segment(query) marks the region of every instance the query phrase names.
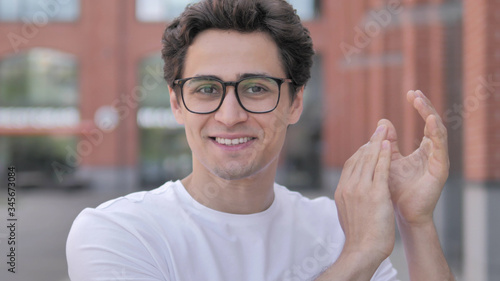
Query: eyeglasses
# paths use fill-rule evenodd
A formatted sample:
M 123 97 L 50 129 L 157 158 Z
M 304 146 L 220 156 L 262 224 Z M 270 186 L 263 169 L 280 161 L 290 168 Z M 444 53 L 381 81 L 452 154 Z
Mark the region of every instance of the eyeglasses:
M 201 76 L 174 80 L 174 84 L 180 86 L 182 100 L 184 105 L 189 112 L 200 114 L 208 114 L 217 111 L 221 106 L 226 95 L 226 86 L 234 86 L 235 92 L 238 102 L 243 109 L 251 113 L 267 113 L 273 111 L 277 106 L 279 102 L 281 85 L 284 83 L 291 83 L 292 79 L 285 79 L 266 76 L 254 76 L 241 79 L 235 82 L 232 81 L 226 82 L 214 77 L 208 76 Z

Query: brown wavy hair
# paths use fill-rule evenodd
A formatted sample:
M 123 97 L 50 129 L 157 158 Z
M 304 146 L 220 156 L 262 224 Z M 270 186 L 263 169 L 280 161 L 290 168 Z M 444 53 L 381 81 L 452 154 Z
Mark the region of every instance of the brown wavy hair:
M 259 31 L 268 33 L 277 44 L 286 75 L 293 80 L 291 90 L 292 100 L 299 88 L 305 85 L 310 77 L 310 71 L 312 64 L 312 57 L 314 53 L 312 41 L 309 31 L 302 24 L 299 17 L 291 5 L 284 0 L 204 0 L 197 3 L 188 5 L 182 14 L 171 22 L 166 28 L 162 37 L 162 57 L 164 61 L 164 78 L 170 86 L 174 88 L 173 80 L 181 78 L 187 50 L 197 35 L 207 29 L 233 30 L 245 33 Z

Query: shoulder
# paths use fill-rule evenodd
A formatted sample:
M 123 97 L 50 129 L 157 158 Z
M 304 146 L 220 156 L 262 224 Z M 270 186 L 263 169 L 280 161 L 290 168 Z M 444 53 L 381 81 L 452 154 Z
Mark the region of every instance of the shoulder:
M 86 208 L 77 216 L 72 225 L 69 238 L 77 233 L 128 232 L 132 234 L 137 234 L 142 230 L 146 231 L 157 221 L 157 217 L 161 214 L 169 213 L 169 209 L 174 209 L 177 203 L 175 198 L 176 194 L 175 189 L 178 182 L 168 182 L 160 187 L 150 191 L 144 191 L 132 193 L 103 203 L 95 208 Z
M 82 211 L 73 222 L 66 243 L 66 253 L 69 272 L 73 280 L 88 280 L 89 275 L 111 280 L 113 276 L 107 276 L 123 270 L 137 273 L 137 276 L 166 276 L 169 266 L 161 266 L 157 264 L 165 264 L 158 253 L 166 247 L 162 243 L 161 237 L 164 233 L 160 228 L 162 224 L 161 216 L 175 209 L 176 182 L 169 182 L 154 190 L 134 193 L 108 201 L 95 208 L 88 208 Z M 109 275 L 102 276 L 103 272 Z
M 301 210 L 301 212 L 311 212 L 315 213 L 318 211 L 328 211 L 328 215 L 335 217 L 337 216 L 337 211 L 335 203 L 333 200 L 325 196 L 321 196 L 313 199 L 306 197 L 300 193 L 295 191 L 291 191 L 285 187 L 279 184 L 275 184 L 275 192 L 287 205 L 292 206 Z
M 337 232 L 341 230 L 336 207 L 335 202 L 331 199 L 325 196 L 318 197 L 313 199 L 303 196 L 301 193 L 289 190 L 285 187 L 275 183 L 275 195 L 280 198 L 280 204 L 285 212 L 294 217 L 293 219 L 301 221 L 304 225 L 308 225 L 312 227 L 322 228 L 334 230 Z
M 142 191 L 131 193 L 127 195 L 110 200 L 101 204 L 95 209 L 105 212 L 122 211 L 126 211 L 130 208 L 142 208 L 155 207 L 157 204 L 171 201 L 175 201 L 175 197 L 176 189 L 180 187 L 180 182 L 178 181 L 174 182 L 170 181 L 155 189 L 148 191 Z

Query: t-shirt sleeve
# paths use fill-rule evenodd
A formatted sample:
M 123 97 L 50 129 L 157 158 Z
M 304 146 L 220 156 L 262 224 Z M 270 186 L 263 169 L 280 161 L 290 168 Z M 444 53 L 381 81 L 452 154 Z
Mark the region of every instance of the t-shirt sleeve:
M 115 280 L 126 281 L 130 280 L 159 281 L 166 281 L 165 275 L 157 267 L 150 253 L 133 228 L 128 227 L 115 218 L 113 214 L 97 209 L 85 209 L 74 221 L 67 239 L 66 250 L 69 277 L 73 281 L 88 281 Z
M 387 259 L 383 261 L 375 273 L 371 280 L 372 281 L 396 281 L 400 280 L 397 277 L 397 272 L 390 261 L 388 257 Z

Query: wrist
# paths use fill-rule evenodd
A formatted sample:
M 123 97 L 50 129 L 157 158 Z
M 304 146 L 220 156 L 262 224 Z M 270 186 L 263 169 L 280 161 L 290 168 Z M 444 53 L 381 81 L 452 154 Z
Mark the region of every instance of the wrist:
M 341 254 L 334 264 L 327 269 L 316 281 L 327 281 L 325 280 L 334 281 L 342 281 L 346 280 L 353 281 L 370 280 L 384 259 L 381 255 L 377 253 L 344 248 Z
M 347 261 L 355 262 L 361 266 L 370 267 L 374 265 L 377 267 L 386 259 L 389 257 L 393 250 L 394 246 L 394 241 L 392 246 L 387 245 L 382 248 L 381 247 L 383 243 L 382 240 L 379 244 L 371 246 L 369 245 L 363 245 L 359 244 L 350 246 L 346 243 L 339 258 L 341 257 Z
M 396 205 L 394 209 L 395 213 L 395 217 L 398 224 L 409 227 L 420 227 L 432 225 L 434 224 L 433 217 L 433 211 L 418 213 L 414 212 L 410 213 L 406 210 L 402 210 Z
M 396 220 L 405 250 L 406 257 L 411 280 L 455 280 L 450 270 L 441 247 L 435 225 L 432 219 L 427 220 L 416 223 L 410 223 L 398 216 Z
M 404 229 L 414 231 L 433 229 L 435 228 L 434 221 L 432 215 L 430 216 L 424 216 L 417 218 L 407 219 L 398 212 L 396 212 L 396 220 L 399 230 Z

